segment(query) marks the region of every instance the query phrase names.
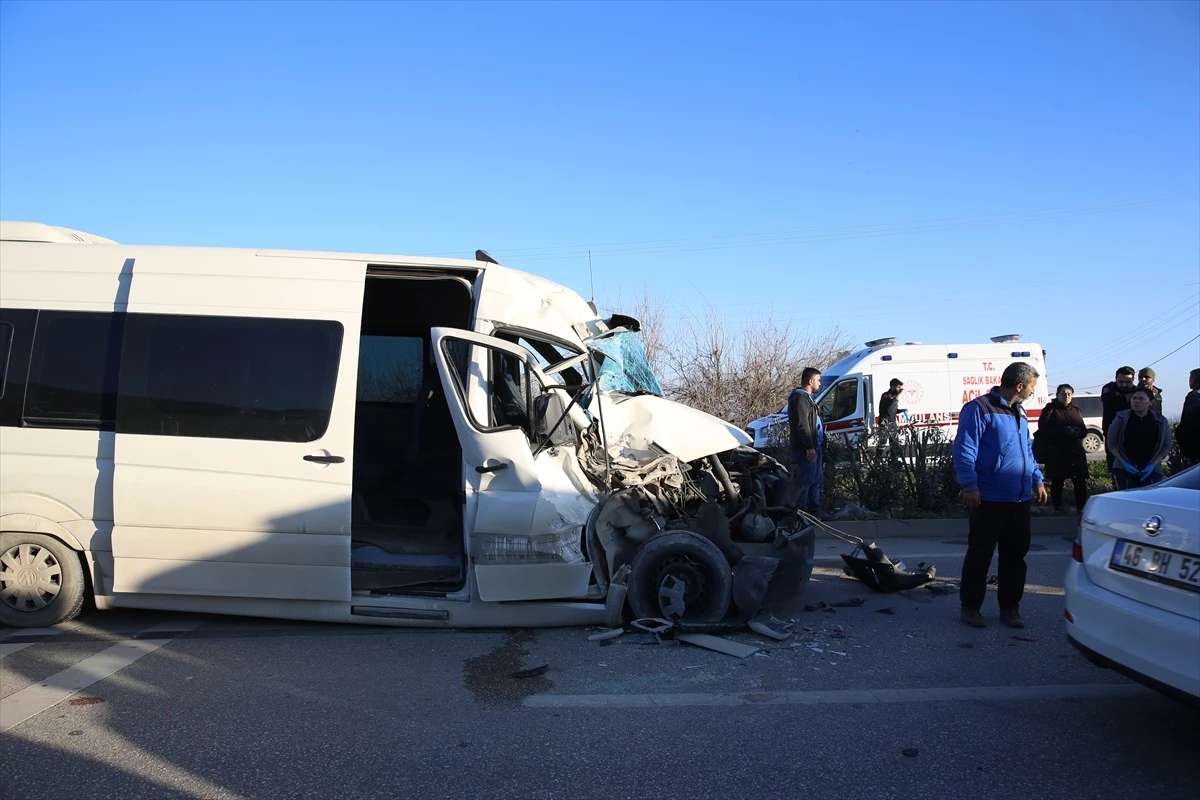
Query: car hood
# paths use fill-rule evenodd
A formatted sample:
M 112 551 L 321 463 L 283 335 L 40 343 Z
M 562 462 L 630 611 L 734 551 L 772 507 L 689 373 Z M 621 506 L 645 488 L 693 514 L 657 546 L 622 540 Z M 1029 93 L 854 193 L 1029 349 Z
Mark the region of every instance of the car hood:
M 648 394 L 632 396 L 605 392 L 599 399 L 610 443 L 627 438 L 636 448 L 652 444 L 686 462 L 723 452 L 752 443 L 746 433 L 735 426 L 714 416 L 674 401 Z

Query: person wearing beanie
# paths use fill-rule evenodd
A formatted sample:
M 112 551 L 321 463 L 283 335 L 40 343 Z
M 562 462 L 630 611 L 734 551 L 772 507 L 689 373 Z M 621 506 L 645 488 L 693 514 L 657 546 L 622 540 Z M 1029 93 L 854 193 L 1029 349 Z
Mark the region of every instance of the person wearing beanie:
M 1139 388 L 1143 388 L 1150 391 L 1152 399 L 1152 408 L 1158 415 L 1162 416 L 1162 391 L 1155 384 L 1156 375 L 1154 370 L 1148 366 L 1138 372 L 1139 384 Z

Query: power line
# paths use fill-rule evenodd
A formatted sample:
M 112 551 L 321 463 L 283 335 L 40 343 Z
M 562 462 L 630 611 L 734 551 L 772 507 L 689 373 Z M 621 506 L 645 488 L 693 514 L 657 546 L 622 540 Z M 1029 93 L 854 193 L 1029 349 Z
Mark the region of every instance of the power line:
M 1198 334 L 1179 347 L 1147 365 L 1148 367 L 1158 363 L 1177 352 L 1198 339 L 1200 339 L 1200 334 Z
M 1159 358 L 1146 365 L 1146 367 L 1152 366 L 1175 354 L 1200 338 L 1200 333 L 1183 343 L 1183 344 Z M 1094 389 L 1102 387 L 1104 384 L 1090 385 L 1092 386 L 1081 387 L 1081 389 Z
M 1200 316 L 1200 312 L 1196 312 L 1168 328 L 1161 330 L 1150 330 L 1137 337 L 1127 340 L 1125 349 L 1129 350 L 1147 345 L 1160 339 Z M 1070 367 L 1075 371 L 1091 368 L 1115 357 L 1109 355 L 1105 355 Z
M 1200 293 L 1196 293 L 1162 312 L 1129 331 L 1123 332 L 1121 336 L 1093 349 L 1084 355 L 1064 361 L 1059 365 L 1059 369 L 1069 366 L 1084 366 L 1104 360 L 1114 355 L 1118 352 L 1129 348 L 1132 339 L 1140 337 L 1157 326 L 1170 315 L 1182 306 L 1192 304 L 1200 297 Z M 1191 309 L 1185 309 L 1174 314 L 1170 321 L 1174 321 Z

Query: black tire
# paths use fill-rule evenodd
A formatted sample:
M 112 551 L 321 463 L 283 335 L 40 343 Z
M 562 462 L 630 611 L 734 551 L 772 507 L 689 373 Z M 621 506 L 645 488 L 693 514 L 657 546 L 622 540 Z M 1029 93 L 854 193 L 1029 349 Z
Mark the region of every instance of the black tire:
M 634 556 L 628 581 L 628 601 L 636 618 L 667 616 L 659 600 L 659 589 L 666 577 L 671 574 L 685 582 L 685 610 L 681 619 L 698 622 L 719 622 L 725 617 L 731 604 L 733 579 L 730 564 L 717 546 L 703 536 L 685 531 L 658 534 L 642 545 Z
M 81 610 L 85 595 L 85 577 L 79 554 L 55 538 L 41 533 L 0 533 L 0 623 L 15 627 L 45 627 L 74 618 Z

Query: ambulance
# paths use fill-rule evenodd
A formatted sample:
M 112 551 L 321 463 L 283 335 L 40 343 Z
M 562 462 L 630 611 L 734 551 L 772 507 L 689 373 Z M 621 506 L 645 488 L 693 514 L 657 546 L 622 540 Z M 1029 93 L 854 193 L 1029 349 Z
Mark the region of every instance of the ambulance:
M 988 344 L 926 344 L 918 342 L 899 343 L 895 337 L 867 341 L 864 347 L 847 355 L 823 371 L 822 388 L 816 400 L 827 435 L 859 436 L 877 428 L 879 399 L 896 377 L 905 385 L 899 400 L 898 422 L 921 427 L 942 427 L 950 439 L 956 434 L 959 413 L 964 404 L 998 386 L 1003 369 L 1015 361 L 1030 363 L 1040 375 L 1034 396 L 1024 404 L 1033 431 L 1041 411 L 1053 395 L 1053 387 L 1046 376 L 1045 351 L 1037 344 L 1022 342 L 1020 333 L 993 337 Z M 759 450 L 769 450 L 786 447 L 788 437 L 786 405 L 777 413 L 753 421 L 745 428 Z

